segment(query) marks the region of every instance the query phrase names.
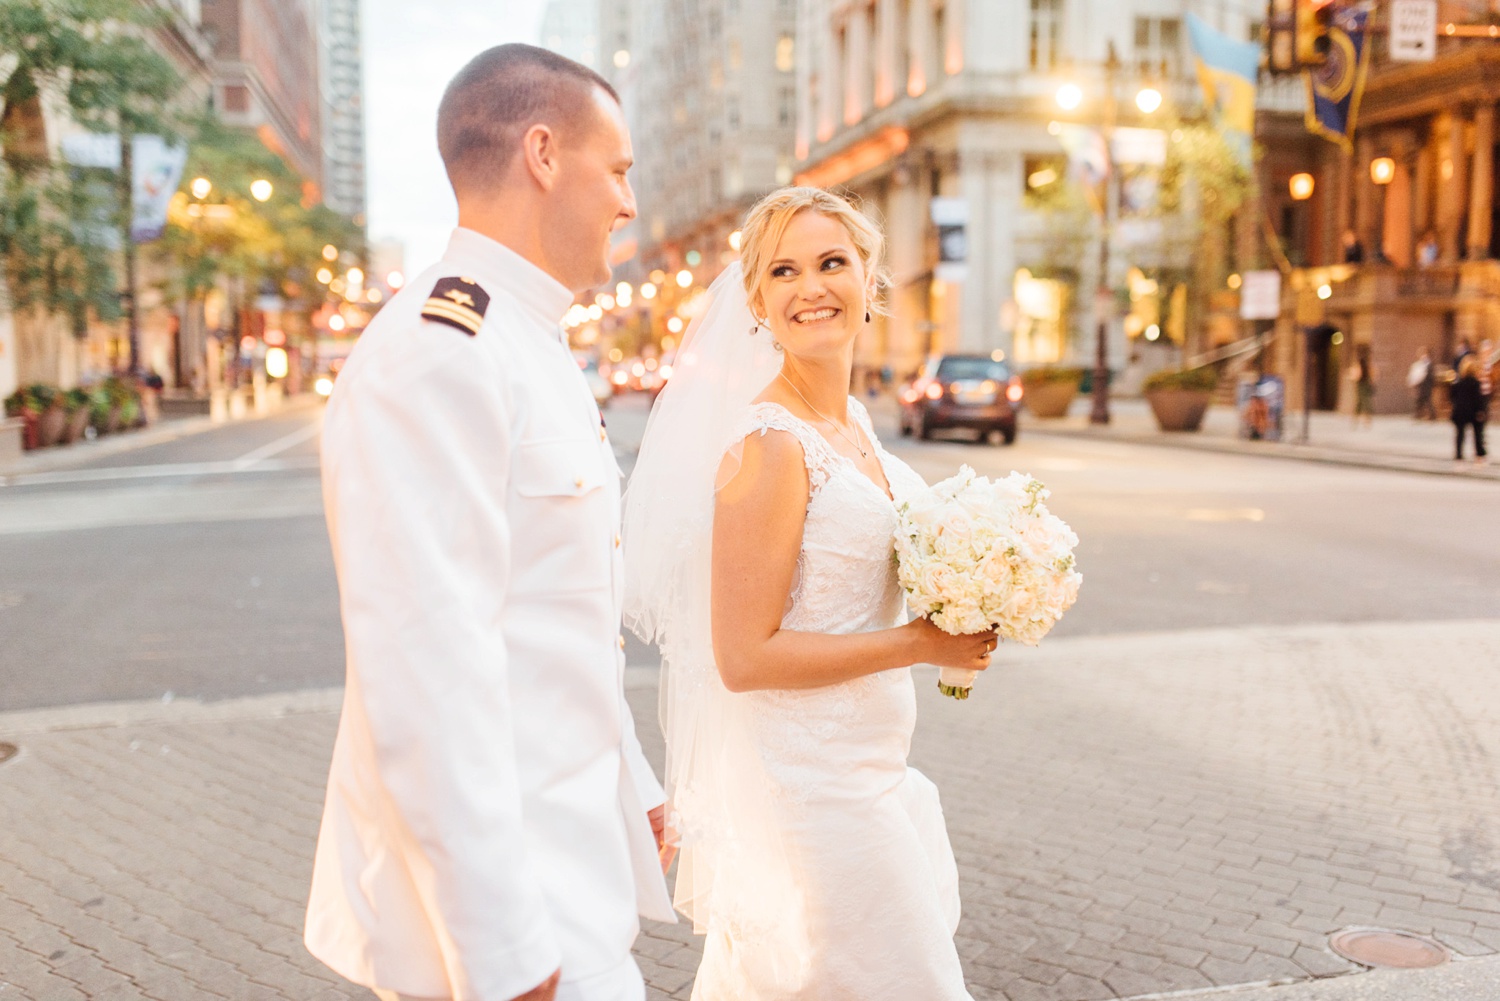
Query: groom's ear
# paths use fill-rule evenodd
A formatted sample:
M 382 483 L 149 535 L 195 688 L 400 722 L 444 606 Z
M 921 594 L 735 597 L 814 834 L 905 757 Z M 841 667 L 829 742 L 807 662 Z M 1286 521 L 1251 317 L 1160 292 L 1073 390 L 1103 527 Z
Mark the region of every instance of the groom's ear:
M 556 185 L 560 171 L 559 149 L 556 132 L 548 125 L 539 123 L 530 127 L 522 137 L 520 165 L 543 191 L 550 191 Z

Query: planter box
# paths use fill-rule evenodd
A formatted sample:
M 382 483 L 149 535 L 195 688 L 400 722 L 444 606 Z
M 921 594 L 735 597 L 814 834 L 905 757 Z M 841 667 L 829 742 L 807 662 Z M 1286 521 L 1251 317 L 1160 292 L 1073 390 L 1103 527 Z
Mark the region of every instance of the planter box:
M 0 470 L 12 466 L 21 458 L 24 448 L 25 421 L 22 417 L 8 418 L 0 417 Z
M 1213 394 L 1208 391 L 1173 389 L 1150 390 L 1145 394 L 1161 430 L 1170 432 L 1183 431 L 1199 431 Z
M 76 441 L 83 437 L 90 421 L 91 413 L 91 408 L 86 405 L 79 407 L 70 414 L 61 440 L 64 444 Z
M 1025 406 L 1037 418 L 1057 418 L 1066 416 L 1068 409 L 1078 392 L 1078 383 L 1069 381 L 1063 382 L 1049 382 L 1025 387 Z
M 41 413 L 38 419 L 37 429 L 38 447 L 49 447 L 60 443 L 68 425 L 68 415 L 66 409 L 60 404 L 54 404 Z

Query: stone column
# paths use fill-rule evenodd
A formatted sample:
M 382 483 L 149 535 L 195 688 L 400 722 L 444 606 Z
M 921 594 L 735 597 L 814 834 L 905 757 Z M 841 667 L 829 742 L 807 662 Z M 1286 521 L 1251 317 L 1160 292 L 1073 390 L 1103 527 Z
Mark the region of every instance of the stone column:
M 816 141 L 821 142 L 829 140 L 837 130 L 841 116 L 843 93 L 843 79 L 837 23 L 830 15 L 816 27 L 820 52 L 807 54 L 821 70 L 818 76 Z
M 875 107 L 881 108 L 890 104 L 900 93 L 904 93 L 905 81 L 897 77 L 900 67 L 900 49 L 905 29 L 899 22 L 899 9 L 897 0 L 876 0 L 876 37 L 875 44 L 876 56 L 873 99 Z
M 942 67 L 945 74 L 953 75 L 962 71 L 966 63 L 965 40 L 967 29 L 967 5 L 964 0 L 946 0 L 945 9 L 945 38 L 939 40 L 943 48 Z
M 1472 260 L 1488 259 L 1491 237 L 1494 185 L 1493 162 L 1493 150 L 1495 139 L 1495 108 L 1493 104 L 1481 104 L 1474 113 L 1474 149 L 1470 188 L 1467 245 L 1467 257 Z
M 1374 157 L 1375 145 L 1372 137 L 1367 134 L 1357 140 L 1351 180 L 1354 187 L 1354 231 L 1363 249 L 1365 262 L 1371 262 L 1377 260 L 1380 244 L 1380 237 L 1375 206 L 1378 193 L 1371 177 L 1370 166 Z
M 854 125 L 864 118 L 870 108 L 870 69 L 871 41 L 868 11 L 864 3 L 857 3 L 849 8 L 847 17 L 842 120 L 847 125 Z
M 940 68 L 931 66 L 931 60 L 934 49 L 931 39 L 931 19 L 928 0 L 911 0 L 906 28 L 906 44 L 910 53 L 910 66 L 907 78 L 903 85 L 910 96 L 917 96 L 925 92 L 940 73 Z
M 1438 220 L 1440 251 L 1440 261 L 1447 264 L 1456 263 L 1460 256 L 1459 237 L 1463 219 L 1465 188 L 1464 121 L 1460 114 L 1447 113 L 1443 116 L 1445 127 L 1438 163 Z

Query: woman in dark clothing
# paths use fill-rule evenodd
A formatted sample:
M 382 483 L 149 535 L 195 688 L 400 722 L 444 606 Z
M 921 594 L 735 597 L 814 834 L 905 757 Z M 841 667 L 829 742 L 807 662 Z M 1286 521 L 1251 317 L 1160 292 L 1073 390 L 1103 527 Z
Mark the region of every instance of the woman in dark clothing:
M 1456 459 L 1462 462 L 1466 429 L 1472 426 L 1475 442 L 1476 462 L 1484 462 L 1487 453 L 1484 442 L 1484 428 L 1487 418 L 1488 398 L 1483 395 L 1477 373 L 1477 363 L 1471 354 L 1460 361 L 1457 376 L 1449 388 L 1451 404 L 1451 418 L 1456 428 Z

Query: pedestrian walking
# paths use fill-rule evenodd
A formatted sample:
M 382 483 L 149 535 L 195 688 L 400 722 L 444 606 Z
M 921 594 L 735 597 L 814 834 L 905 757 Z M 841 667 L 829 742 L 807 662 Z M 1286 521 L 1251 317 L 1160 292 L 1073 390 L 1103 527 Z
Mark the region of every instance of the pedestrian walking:
M 1415 391 L 1414 420 L 1434 420 L 1436 415 L 1433 399 L 1436 377 L 1430 350 L 1423 346 L 1410 367 L 1407 376 L 1407 385 Z
M 1487 399 L 1491 397 L 1496 379 L 1496 369 L 1500 361 L 1492 341 L 1487 338 L 1482 340 L 1476 353 L 1477 366 L 1476 376 L 1479 381 L 1482 395 Z
M 664 844 L 663 790 L 642 753 L 625 697 L 619 468 L 592 394 L 562 335 L 561 321 L 578 294 L 610 279 L 610 235 L 637 215 L 627 174 L 633 154 L 623 112 L 611 84 L 584 66 L 534 46 L 502 45 L 477 55 L 450 83 L 438 108 L 437 143 L 458 203 L 458 222 L 441 261 L 407 283 L 367 326 L 334 387 L 323 432 L 323 489 L 346 639 L 347 681 L 314 865 L 304 940 L 313 956 L 380 997 L 496 1001 L 645 1001 L 644 981 L 631 954 L 640 915 L 674 921 L 662 871 L 673 850 Z
M 1459 339 L 1455 348 L 1452 360 L 1452 367 L 1456 372 L 1463 358 L 1473 353 L 1473 348 L 1471 343 L 1466 336 Z
M 1484 462 L 1487 454 L 1484 441 L 1484 429 L 1487 418 L 1488 398 L 1483 394 L 1477 373 L 1478 362 L 1471 353 L 1460 362 L 1456 378 L 1449 388 L 1451 407 L 1451 419 L 1455 426 L 1455 459 L 1463 462 L 1465 440 L 1468 429 L 1472 428 L 1475 445 L 1475 462 Z
M 1354 426 L 1359 426 L 1362 419 L 1365 427 L 1372 426 L 1374 383 L 1376 376 L 1376 369 L 1371 360 L 1368 346 L 1360 345 L 1356 351 L 1356 361 L 1349 367 L 1348 378 L 1355 390 Z

